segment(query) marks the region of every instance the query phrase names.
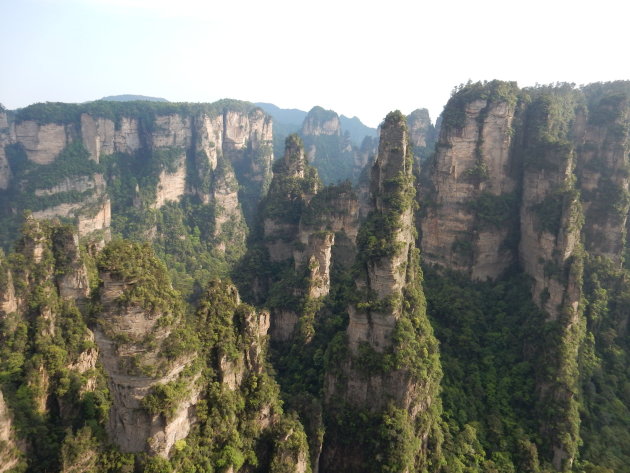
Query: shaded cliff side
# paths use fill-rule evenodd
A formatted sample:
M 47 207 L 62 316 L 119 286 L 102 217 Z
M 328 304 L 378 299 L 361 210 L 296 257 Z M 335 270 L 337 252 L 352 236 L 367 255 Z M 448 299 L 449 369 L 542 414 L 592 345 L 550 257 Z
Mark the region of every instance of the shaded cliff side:
M 412 171 L 412 158 L 405 119 L 398 111 L 388 115 L 382 125 L 378 156 L 371 172 L 371 210 L 359 231 L 357 265 L 359 275 L 356 281 L 356 298 L 348 308 L 349 322 L 346 334 L 339 334 L 331 349 L 325 385 L 326 434 L 320 467 L 322 471 L 410 471 L 431 467 L 431 453 L 435 451 L 436 432 L 440 409 L 438 396 L 441 373 L 437 344 L 426 315 L 413 220 L 414 182 Z

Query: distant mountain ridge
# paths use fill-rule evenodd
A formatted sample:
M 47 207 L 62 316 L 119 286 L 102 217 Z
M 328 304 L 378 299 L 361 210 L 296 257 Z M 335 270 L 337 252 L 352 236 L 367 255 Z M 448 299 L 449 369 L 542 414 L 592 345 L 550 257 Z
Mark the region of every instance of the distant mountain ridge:
M 158 97 L 153 97 L 141 95 L 127 94 L 123 94 L 121 95 L 115 95 L 103 97 L 98 100 L 109 101 L 116 101 L 120 102 L 131 101 L 141 101 L 164 102 L 170 102 L 164 98 Z
M 270 103 L 258 102 L 254 104 L 261 108 L 274 118 L 274 126 L 280 125 L 281 129 L 296 131 L 301 128 L 303 123 L 309 112 L 297 109 L 284 109 Z M 351 140 L 356 146 L 360 145 L 365 136 L 377 137 L 377 130 L 362 123 L 357 116 L 350 118 L 344 115 L 339 116 L 342 133 L 348 131 Z

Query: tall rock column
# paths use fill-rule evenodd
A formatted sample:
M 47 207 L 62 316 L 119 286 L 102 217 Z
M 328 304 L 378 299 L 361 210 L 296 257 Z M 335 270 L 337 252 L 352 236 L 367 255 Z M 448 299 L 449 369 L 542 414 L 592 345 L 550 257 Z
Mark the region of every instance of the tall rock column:
M 583 335 L 583 322 L 581 301 L 583 261 L 580 233 L 583 220 L 582 211 L 574 176 L 575 152 L 571 137 L 575 135 L 575 125 L 580 123 L 581 109 L 577 92 L 570 89 L 556 89 L 552 91 L 538 91 L 527 108 L 520 146 L 524 166 L 520 218 L 521 222 L 520 261 L 525 271 L 533 279 L 532 294 L 534 302 L 546 312 L 548 320 L 541 354 L 545 368 L 538 373 L 539 415 L 540 429 L 547 445 L 546 455 L 556 469 L 565 471 L 570 469 L 577 450 L 579 431 L 579 418 L 577 396 L 578 369 L 577 364 L 578 351 Z
M 590 254 L 608 257 L 620 266 L 626 237 L 626 225 L 630 201 L 629 185 L 630 165 L 628 157 L 630 150 L 630 140 L 628 132 L 630 125 L 630 104 L 626 95 L 622 93 L 608 93 L 590 107 L 588 119 L 582 118 L 578 131 L 580 137 L 584 136 L 579 143 L 577 173 L 579 177 L 581 195 L 584 208 L 585 224 L 583 231 L 585 248 Z
M 426 200 L 426 214 L 421 223 L 423 257 L 426 262 L 465 272 L 475 279 L 497 278 L 515 259 L 515 251 L 508 242 L 517 212 L 516 199 L 516 178 L 510 149 L 512 140 L 512 126 L 517 100 L 517 88 L 515 83 L 494 81 L 488 84 L 464 89 L 451 98 L 446 107 L 435 157 L 429 172 L 433 190 Z
M 178 293 L 172 289 L 166 268 L 154 255 L 150 247 L 119 240 L 109 244 L 99 256 L 98 266 L 102 283 L 99 294 L 102 310 L 97 315 L 97 324 L 94 333 L 99 350 L 99 358 L 107 374 L 112 401 L 107 429 L 110 436 L 124 452 L 146 452 L 166 457 L 176 441 L 185 438 L 195 420 L 194 406 L 199 398 L 201 388 L 198 384 L 199 374 L 193 365 L 197 354 L 194 337 L 186 325 Z
M 391 112 L 382 125 L 378 157 L 372 169 L 371 188 L 371 211 L 357 238 L 359 275 L 356 281 L 358 298 L 348 307 L 349 325 L 344 337 L 335 339 L 329 349 L 329 363 L 325 383 L 325 400 L 328 419 L 320 472 L 343 471 L 349 472 L 388 471 L 410 472 L 427 468 L 430 461 L 429 447 L 439 414 L 438 392 L 441 375 L 437 343 L 426 315 L 413 223 L 414 181 L 412 173 L 412 161 L 405 118 L 400 112 Z
M 303 235 L 304 241 L 300 239 L 300 220 L 302 213 L 321 185 L 316 170 L 307 164 L 302 141 L 295 133 L 286 139 L 284 158 L 274 166 L 274 175 L 268 195 L 263 204 L 263 227 L 264 243 L 271 263 L 291 264 L 291 259 L 296 274 L 307 266 L 310 270 L 309 279 L 310 289 L 299 283 L 297 277 L 283 282 L 281 291 L 286 291 L 291 303 L 275 307 L 272 303 L 271 332 L 272 339 L 282 341 L 290 339 L 298 322 L 305 295 L 310 294 L 318 296 L 328 292 L 322 287 L 328 285 L 331 248 L 334 242 L 334 235 L 330 233 L 318 235 Z
M 10 131 L 8 116 L 2 104 L 0 104 L 0 190 L 6 190 L 9 186 L 11 179 L 11 171 L 5 150 L 5 146 L 11 144 L 13 140 Z

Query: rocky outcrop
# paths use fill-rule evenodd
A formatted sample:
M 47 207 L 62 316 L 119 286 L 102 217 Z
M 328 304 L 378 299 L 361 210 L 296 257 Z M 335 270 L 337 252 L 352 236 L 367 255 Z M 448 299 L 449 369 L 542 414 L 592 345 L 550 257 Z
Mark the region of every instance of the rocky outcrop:
M 486 98 L 474 98 L 463 104 L 452 98 L 445 110 L 446 119 L 442 126 L 436 154 L 429 170 L 433 191 L 425 204 L 426 215 L 421 221 L 423 259 L 426 263 L 436 264 L 468 273 L 474 279 L 497 278 L 515 259 L 514 249 L 507 241 L 512 229 L 510 224 L 516 211 L 516 169 L 510 152 L 512 129 L 516 103 L 516 85 L 508 83 L 498 83 L 488 87 Z
M 430 118 L 429 113 L 427 109 L 417 109 L 407 116 L 407 122 L 409 133 L 409 142 L 412 147 L 425 148 L 432 138 L 431 133 L 432 135 L 433 127 Z
M 0 187 L 16 193 L 28 190 L 38 199 L 16 200 L 14 212 L 17 216 L 27 209 L 32 210 L 35 218 L 42 219 L 58 217 L 74 219 L 79 226 L 81 236 L 101 230 L 108 239 L 112 207 L 116 212 L 128 205 L 115 201 L 112 206 L 111 199 L 121 199 L 121 191 L 132 187 L 125 180 L 136 179 L 134 206 L 157 210 L 169 202 L 179 202 L 187 194 L 195 194 L 206 204 L 216 204 L 218 210 L 215 225 L 215 236 L 220 241 L 234 241 L 242 246 L 245 238 L 244 214 L 253 219 L 253 213 L 271 180 L 272 146 L 272 120 L 258 108 L 239 102 L 225 101 L 215 104 L 157 106 L 148 102 L 130 107 L 123 103 L 71 105 L 58 103 L 52 112 L 44 103 L 20 110 L 11 125 L 4 110 L 0 113 Z M 18 164 L 20 176 L 13 176 L 6 153 L 6 145 L 13 146 L 12 152 L 17 156 L 21 153 L 36 166 L 30 170 Z M 107 156 L 105 177 L 97 167 L 84 166 L 77 160 L 84 159 L 99 162 Z M 47 176 L 45 188 L 36 178 L 41 172 Z M 217 165 L 222 158 L 226 166 L 217 171 Z M 73 168 L 70 172 L 56 172 L 69 166 Z M 218 243 L 218 250 L 225 250 L 226 243 Z M 238 228 L 238 236 L 228 230 Z
M 98 173 L 87 176 L 80 176 L 72 179 L 67 178 L 52 187 L 35 190 L 35 195 L 42 197 L 53 197 L 68 194 L 79 193 L 83 195 L 83 199 L 52 205 L 44 209 L 32 212 L 32 217 L 38 220 L 60 218 L 74 219 L 79 229 L 79 233 L 81 237 L 85 236 L 96 231 L 103 231 L 105 240 L 109 239 L 111 216 L 111 204 L 107 194 L 107 186 L 103 175 Z
M 630 149 L 630 142 L 627 131 L 630 126 L 630 105 L 627 95 L 610 93 L 601 98 L 591 105 L 587 118 L 584 114 L 580 115 L 576 128 L 577 148 L 577 173 L 585 219 L 584 231 L 584 245 L 589 254 L 606 257 L 620 265 L 626 238 L 626 226 L 630 200 L 628 171 L 630 167 L 628 157 Z
M 300 134 L 303 138 L 307 159 L 317 170 L 322 182 L 327 185 L 336 184 L 347 179 L 355 181 L 361 170 L 360 163 L 366 158 L 353 144 L 349 132 L 342 132 L 339 116 L 333 111 L 324 109 L 320 107 L 314 107 L 308 114 L 304 120 Z
M 415 171 L 418 172 L 422 164 L 430 157 L 433 152 L 437 136 L 436 129 L 432 123 L 427 109 L 417 109 L 407 116 L 407 120 L 409 131 L 409 138 L 413 151 L 415 160 L 414 164 L 418 169 Z
M 537 383 L 538 395 L 542 405 L 554 404 L 554 410 L 540 422 L 540 429 L 550 446 L 548 455 L 557 471 L 570 469 L 575 457 L 579 440 L 579 419 L 577 399 L 578 355 L 583 335 L 582 308 L 582 288 L 583 254 L 580 234 L 583 216 L 579 193 L 575 187 L 574 171 L 576 155 L 573 140 L 578 125 L 583 122 L 583 110 L 579 105 L 579 96 L 576 91 L 560 89 L 541 93 L 534 97 L 526 113 L 527 126 L 517 139 L 521 139 L 524 165 L 520 216 L 521 236 L 519 247 L 519 258 L 525 272 L 533 279 L 532 290 L 533 301 L 544 310 L 548 320 L 558 325 L 561 334 L 554 342 L 557 346 L 544 346 L 543 351 L 550 361 L 544 372 L 539 373 Z
M 304 136 L 321 136 L 319 135 L 338 136 L 341 134 L 341 128 L 339 116 L 333 110 L 326 110 L 321 107 L 317 106 L 311 109 L 308 114 L 303 123 L 301 133 Z
M 427 463 L 427 440 L 439 415 L 434 404 L 441 375 L 435 340 L 425 312 L 417 253 L 414 242 L 413 203 L 414 193 L 411 150 L 408 144 L 408 133 L 404 116 L 397 111 L 388 115 L 382 125 L 378 156 L 372 169 L 370 186 L 371 210 L 358 235 L 358 262 L 361 272 L 356 282 L 359 301 L 348 307 L 349 321 L 345 339 L 346 347 L 334 362 L 325 379 L 325 403 L 330 416 L 319 471 L 365 471 L 368 465 L 378 464 L 380 469 L 394 468 L 398 471 L 411 471 Z M 361 439 L 380 434 L 369 430 L 390 416 L 400 416 L 401 422 L 396 428 L 413 432 L 412 437 L 384 440 L 376 450 L 363 441 L 345 442 L 336 426 L 349 411 L 354 418 L 365 418 L 367 423 L 356 428 L 362 432 Z M 389 449 L 414 448 L 413 453 L 400 464 L 393 461 Z M 408 349 L 417 350 L 406 360 L 399 356 Z M 403 339 L 413 339 L 415 348 L 411 348 Z M 365 367 L 368 359 L 371 367 Z
M 95 206 L 96 213 L 92 215 L 89 213 L 79 215 L 78 220 L 78 227 L 79 235 L 82 236 L 90 235 L 98 231 L 103 231 L 103 242 L 109 241 L 110 236 L 111 214 L 111 201 L 106 199 Z
M 239 113 L 225 108 L 223 115 L 223 138 L 222 151 L 224 156 L 232 165 L 237 180 L 242 189 L 239 196 L 245 218 L 252 223 L 259 202 L 267 193 L 272 177 L 273 147 L 272 148 L 273 136 L 271 118 L 258 108 L 251 109 L 247 114 Z
M 5 150 L 5 146 L 9 145 L 14 141 L 9 124 L 8 115 L 4 109 L 0 107 L 0 190 L 6 190 L 9 186 L 11 178 L 11 171 Z
M 53 252 L 57 258 L 57 275 L 56 282 L 60 297 L 74 301 L 81 302 L 85 301 L 88 297 L 90 292 L 89 282 L 86 267 L 80 253 L 79 236 L 74 230 L 68 227 L 60 227 L 53 235 Z
M 2 392 L 0 390 L 0 473 L 10 470 L 17 465 L 20 460 L 20 451 L 15 441 L 12 426 L 12 418 L 4 399 Z
M 185 193 L 186 187 L 186 176 L 187 172 L 185 164 L 186 157 L 183 148 L 181 154 L 177 157 L 173 166 L 175 172 L 172 172 L 168 169 L 163 169 L 159 176 L 154 207 L 160 209 L 166 202 L 179 202 L 182 197 Z
M 271 183 L 268 197 L 263 205 L 263 228 L 265 244 L 272 262 L 285 260 L 293 257 L 293 244 L 298 238 L 300 213 L 317 192 L 319 184 L 315 170 L 307 164 L 302 141 L 297 135 L 292 135 L 287 138 L 284 157 L 274 168 L 274 177 Z
M 193 406 L 199 398 L 201 388 L 196 386 L 196 374 L 182 374 L 196 356 L 190 354 L 167 358 L 164 353 L 165 347 L 177 336 L 174 332 L 182 317 L 177 300 L 177 294 L 169 287 L 170 283 L 165 278 L 165 268 L 150 255 L 144 254 L 148 249 L 121 242 L 107 247 L 100 265 L 102 285 L 100 292 L 102 311 L 98 316 L 98 324 L 94 332 L 99 351 L 99 358 L 107 374 L 112 401 L 108 425 L 109 435 L 124 452 L 145 452 L 166 456 L 176 441 L 186 437 L 195 418 Z M 169 385 L 174 389 L 182 383 L 187 385 L 175 403 L 165 411 L 150 409 L 147 398 L 163 385 Z M 119 258 L 131 259 L 124 264 L 138 265 L 136 270 L 131 266 L 120 266 Z M 160 281 L 161 295 L 151 293 L 157 290 L 154 281 Z
M 5 259 L 0 257 L 0 316 L 9 314 L 16 311 L 18 307 L 18 302 L 13 281 L 13 275 L 7 264 Z
M 29 161 L 41 165 L 53 163 L 58 154 L 70 143 L 69 131 L 63 124 L 53 123 L 41 124 L 32 120 L 16 121 L 14 131 L 17 142 L 23 146 Z
M 532 294 L 535 302 L 546 311 L 551 319 L 557 319 L 564 310 L 570 307 L 573 312 L 577 313 L 580 293 L 571 293 L 572 284 L 567 279 L 574 254 L 580 244 L 580 232 L 583 218 L 581 204 L 574 183 L 575 154 L 573 144 L 564 136 L 549 138 L 543 133 L 551 128 L 551 103 L 565 99 L 560 95 L 541 95 L 531 106 L 527 119 L 531 121 L 529 130 L 537 130 L 525 136 L 523 144 L 524 164 L 520 218 L 520 231 L 519 258 L 526 273 L 533 278 Z M 568 134 L 572 131 L 564 127 L 564 132 Z
M 373 219 L 375 226 L 382 223 L 380 217 L 384 219 L 388 216 L 395 221 L 390 228 L 369 228 L 365 223 L 363 231 L 384 231 L 389 233 L 381 236 L 390 250 L 386 250 L 387 256 L 367 259 L 365 265 L 366 273 L 365 278 L 358 281 L 359 289 L 369 293 L 374 292 L 376 299 L 385 299 L 392 296 L 396 297 L 400 295 L 407 279 L 407 266 L 413 241 L 413 216 L 410 202 L 401 209 L 396 208 L 390 203 L 392 199 L 391 192 L 392 183 L 396 182 L 404 189 L 395 189 L 402 195 L 410 190 L 403 187 L 411 185 L 411 163 L 409 159 L 407 130 L 403 120 L 391 113 L 387 122 L 382 125 L 378 157 L 372 169 L 370 192 L 372 199 L 372 212 L 368 219 Z M 391 345 L 391 335 L 400 314 L 395 311 L 388 311 L 372 314 L 367 311 L 362 311 L 354 306 L 349 309 L 351 314 L 348 329 L 348 339 L 351 350 L 356 353 L 360 344 L 366 342 L 380 352 Z

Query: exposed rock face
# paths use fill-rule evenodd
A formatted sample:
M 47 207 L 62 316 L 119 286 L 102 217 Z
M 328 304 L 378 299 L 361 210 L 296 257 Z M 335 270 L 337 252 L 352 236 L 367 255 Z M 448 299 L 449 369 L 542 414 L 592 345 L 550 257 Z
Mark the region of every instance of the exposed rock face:
M 557 319 L 564 308 L 571 307 L 573 312 L 577 313 L 579 294 L 571 294 L 567 292 L 571 286 L 562 276 L 571 264 L 571 259 L 580 240 L 582 212 L 578 193 L 574 190 L 573 173 L 575 165 L 575 156 L 573 145 L 561 136 L 557 144 L 546 143 L 543 134 L 546 127 L 550 128 L 551 107 L 547 102 L 553 98 L 540 97 L 532 105 L 528 117 L 530 121 L 538 120 L 540 127 L 530 127 L 536 131 L 524 137 L 524 148 L 525 158 L 523 176 L 521 210 L 520 216 L 521 226 L 521 237 L 519 247 L 520 260 L 525 270 L 534 280 L 532 294 L 535 302 L 548 313 L 551 319 Z
M 176 441 L 186 437 L 195 418 L 193 405 L 197 402 L 201 388 L 195 385 L 196 378 L 182 380 L 180 376 L 195 356 L 181 356 L 176 359 L 167 360 L 162 353 L 166 342 L 181 315 L 150 307 L 140 299 L 133 302 L 126 302 L 137 284 L 145 284 L 144 277 L 159 277 L 152 271 L 159 271 L 161 267 L 145 268 L 149 275 L 139 274 L 134 278 L 107 269 L 107 263 L 101 270 L 102 287 L 99 294 L 103 309 L 98 319 L 98 326 L 95 330 L 95 339 L 99 349 L 99 356 L 107 374 L 113 402 L 109 416 L 108 433 L 124 452 L 146 452 L 166 456 Z M 180 381 L 188 383 L 189 387 L 186 393 L 168 414 L 152 414 L 142 402 L 157 386 Z M 172 289 L 165 288 L 164 296 L 174 304 Z M 144 291 L 156 290 L 149 286 Z M 164 320 L 175 319 L 170 323 Z
M 85 300 L 89 296 L 90 290 L 86 267 L 80 255 L 79 236 L 71 229 L 66 227 L 58 229 L 53 236 L 53 251 L 58 257 L 57 272 L 58 274 L 56 282 L 60 297 L 79 302 Z
M 11 171 L 5 150 L 5 146 L 11 144 L 14 140 L 9 125 L 8 114 L 2 109 L 0 109 L 0 190 L 8 189 L 11 178 Z
M 223 121 L 222 116 L 212 117 L 204 115 L 195 121 L 196 151 L 197 159 L 214 171 L 217 165 L 218 154 L 222 153 L 223 133 Z
M 105 232 L 105 239 L 109 239 L 109 229 L 111 221 L 111 204 L 106 193 L 106 183 L 102 174 L 94 174 L 90 176 L 81 176 L 75 179 L 65 179 L 54 187 L 36 190 L 34 194 L 43 197 L 60 195 L 58 194 L 77 192 L 85 194 L 84 200 L 59 204 L 31 213 L 34 219 L 50 219 L 58 217 L 74 219 L 78 225 L 80 236 L 84 236 L 100 229 Z
M 182 155 L 177 158 L 174 166 L 176 170 L 174 172 L 164 169 L 160 174 L 157 189 L 155 205 L 155 208 L 161 208 L 166 202 L 171 201 L 178 202 L 184 194 L 186 189 L 186 176 L 185 155 L 182 150 Z
M 309 238 L 308 251 L 309 254 L 307 262 L 309 273 L 309 280 L 308 297 L 317 298 L 327 295 L 330 290 L 330 272 L 332 249 L 334 242 L 334 233 L 322 233 L 313 235 Z
M 78 225 L 79 235 L 82 236 L 89 235 L 96 231 L 100 230 L 104 232 L 104 241 L 108 241 L 110 237 L 111 213 L 111 201 L 108 198 L 97 206 L 96 213 L 92 216 L 88 215 L 80 215 L 78 218 Z
M 417 109 L 407 116 L 407 121 L 409 133 L 409 142 L 412 147 L 417 148 L 426 148 L 428 144 L 434 140 L 432 136 L 434 132 L 433 126 L 430 119 L 429 113 L 427 109 Z
M 19 450 L 14 440 L 12 429 L 12 419 L 9 411 L 4 399 L 2 392 L 0 390 L 0 473 L 7 471 L 16 466 L 19 461 Z
M 437 264 L 468 273 L 474 279 L 497 278 L 514 260 L 513 250 L 506 243 L 510 230 L 509 220 L 515 212 L 515 194 L 516 184 L 514 166 L 510 152 L 512 123 L 516 106 L 515 85 L 506 97 L 497 100 L 477 99 L 466 104 L 464 110 L 458 110 L 465 116 L 461 123 L 453 124 L 446 123 L 442 126 L 436 154 L 430 172 L 434 192 L 431 197 L 432 203 L 426 210 L 426 215 L 421 224 L 423 257 L 425 262 Z M 486 205 L 498 208 L 499 215 L 487 215 Z M 447 107 L 462 107 L 457 103 L 452 103 Z
M 308 114 L 302 126 L 302 136 L 335 135 L 339 136 L 341 133 L 341 127 L 338 115 L 333 110 L 325 110 L 321 107 L 315 106 Z
M 355 181 L 361 172 L 362 166 L 367 157 L 365 153 L 358 149 L 353 143 L 349 131 L 342 131 L 341 122 L 337 114 L 333 111 L 324 109 L 320 107 L 314 107 L 308 114 L 304 121 L 300 134 L 303 138 L 308 161 L 317 168 L 320 177 L 325 185 L 336 184 L 345 180 Z
M 354 167 L 359 170 L 359 175 L 366 167 L 371 166 L 378 152 L 378 139 L 372 137 L 366 136 L 363 140 L 360 147 L 355 154 Z
M 540 405 L 555 405 L 552 413 L 540 420 L 540 433 L 547 443 L 545 455 L 558 471 L 571 468 L 579 440 L 579 418 L 577 402 L 578 352 L 583 337 L 582 276 L 583 244 L 595 255 L 605 256 L 619 263 L 623 246 L 628 208 L 627 141 L 628 112 L 625 98 L 604 93 L 602 98 L 591 99 L 582 92 L 567 86 L 518 91 L 514 84 L 493 82 L 469 86 L 453 96 L 445 111 L 436 156 L 429 173 L 433 189 L 426 191 L 427 210 L 421 224 L 423 253 L 426 261 L 467 273 L 474 279 L 497 278 L 513 262 L 517 261 L 532 281 L 532 299 L 545 313 L 550 324 L 558 327 L 559 335 L 539 350 L 549 366 L 537 373 L 536 384 Z M 582 243 L 581 230 L 585 220 Z
M 254 218 L 258 203 L 266 194 L 272 178 L 273 149 L 272 144 L 273 140 L 272 123 L 271 118 L 259 109 L 252 109 L 247 115 L 226 109 L 223 114 L 224 139 L 222 147 L 224 157 L 231 163 L 238 181 L 243 190 L 239 196 L 245 217 L 251 222 Z
M 356 239 L 359 225 L 358 202 L 356 195 L 349 185 L 343 184 L 324 188 L 312 198 L 301 215 L 298 232 L 298 239 L 299 243 L 293 253 L 295 272 L 303 268 L 308 268 L 309 274 L 309 297 L 317 298 L 327 295 L 330 290 L 330 270 L 333 259 L 341 267 L 348 268 L 354 261 L 356 254 Z
M 592 106 L 589 115 L 596 117 L 586 120 L 584 115 L 580 115 L 580 121 L 576 125 L 576 135 L 578 139 L 577 158 L 577 170 L 586 224 L 584 228 L 584 247 L 590 254 L 604 256 L 620 265 L 626 237 L 626 226 L 630 199 L 628 198 L 629 180 L 628 176 L 630 143 L 627 131 L 630 125 L 630 105 L 625 94 L 605 96 Z
M 284 158 L 274 169 L 274 176 L 263 212 L 263 227 L 265 243 L 270 255 L 271 261 L 282 261 L 293 257 L 293 244 L 298 238 L 300 211 L 312 198 L 317 191 L 319 186 L 315 170 L 307 164 L 301 139 L 296 135 L 292 135 L 287 138 Z
M 23 145 L 29 160 L 37 164 L 43 165 L 52 163 L 60 152 L 66 147 L 69 142 L 68 131 L 64 125 L 53 123 L 45 124 L 41 125 L 35 121 L 28 120 L 15 123 L 15 131 L 16 141 Z
M 4 264 L 0 264 L 0 270 L 2 273 L 1 279 L 3 283 L 0 287 L 0 313 L 5 315 L 16 311 L 18 307 L 18 301 L 16 296 L 12 273 Z
M 576 106 L 577 93 L 573 91 L 557 91 L 535 97 L 526 114 L 529 125 L 523 133 L 524 164 L 520 218 L 521 224 L 521 238 L 519 248 L 519 258 L 525 272 L 533 278 L 532 294 L 534 302 L 544 309 L 549 320 L 556 321 L 561 328 L 562 336 L 558 341 L 560 348 L 546 346 L 544 350 L 553 353 L 556 358 L 545 374 L 540 374 L 537 384 L 541 404 L 556 402 L 554 412 L 541 422 L 541 431 L 551 445 L 552 463 L 557 470 L 570 469 L 576 454 L 579 435 L 579 417 L 576 398 L 578 373 L 577 368 L 578 352 L 583 334 L 580 321 L 583 310 L 581 304 L 583 268 L 580 235 L 583 218 L 581 202 L 574 184 L 575 149 L 570 140 L 575 134 L 575 127 L 581 123 L 580 108 Z
M 197 194 L 205 204 L 214 203 L 223 211 L 217 214 L 216 233 L 220 234 L 232 224 L 239 229 L 240 235 L 225 235 L 224 241 L 235 238 L 242 243 L 245 237 L 243 213 L 251 217 L 262 196 L 266 193 L 271 178 L 272 148 L 272 125 L 270 117 L 251 105 L 225 103 L 174 108 L 178 111 L 155 110 L 148 104 L 146 117 L 141 109 L 125 108 L 124 104 L 111 105 L 115 118 L 101 116 L 100 108 L 87 104 L 84 108 L 68 105 L 68 116 L 76 113 L 77 123 L 62 117 L 55 122 L 45 123 L 47 117 L 37 121 L 28 117 L 41 113 L 40 109 L 16 115 L 15 122 L 10 125 L 5 110 L 0 111 L 0 189 L 14 187 L 17 192 L 25 187 L 31 189 L 39 199 L 35 207 L 31 207 L 34 217 L 40 219 L 58 217 L 74 219 L 79 226 L 82 236 L 98 230 L 103 231 L 107 241 L 111 219 L 111 196 L 116 197 L 118 191 L 110 191 L 109 186 L 120 186 L 119 175 L 108 173 L 105 178 L 99 172 L 81 171 L 82 175 L 63 176 L 55 183 L 44 187 L 37 182 L 30 182 L 28 173 L 19 176 L 20 183 L 13 178 L 6 154 L 6 145 L 13 145 L 33 163 L 40 166 L 50 165 L 54 175 L 57 166 L 66 166 L 56 161 L 60 154 L 71 147 L 76 152 L 78 142 L 84 146 L 87 158 L 99 163 L 102 157 L 115 155 L 112 159 L 143 163 L 141 173 L 151 168 L 158 183 L 155 191 L 136 188 L 140 196 L 136 203 L 157 210 L 170 201 L 179 202 L 185 194 Z M 155 185 L 146 175 L 137 175 L 140 185 Z M 14 211 L 19 214 L 34 204 L 27 201 Z M 224 169 L 217 171 L 217 165 L 221 158 L 225 161 Z M 47 206 L 43 198 L 49 196 L 51 204 Z M 120 208 L 120 204 L 114 202 L 114 209 Z M 146 164 L 147 160 L 156 164 Z
M 411 164 L 408 160 L 408 143 L 407 130 L 403 123 L 394 120 L 381 128 L 381 135 L 378 157 L 372 169 L 370 191 L 372 198 L 373 214 L 384 215 L 393 210 L 387 200 L 387 191 L 385 187 L 400 176 L 411 178 Z M 360 289 L 374 292 L 380 300 L 393 295 L 400 295 L 406 280 L 406 267 L 412 243 L 412 212 L 409 205 L 397 217 L 399 221 L 397 227 L 392 233 L 392 246 L 400 247 L 392 256 L 373 259 L 367 263 L 367 278 L 358 282 Z M 389 312 L 374 314 L 358 310 L 353 306 L 349 308 L 351 314 L 348 329 L 348 338 L 351 349 L 355 354 L 360 343 L 366 342 L 380 352 L 391 345 L 391 334 L 399 314 L 395 312 Z
M 348 353 L 339 360 L 335 373 L 328 373 L 325 382 L 325 401 L 332 417 L 337 415 L 335 406 L 341 405 L 376 422 L 382 417 L 396 411 L 407 420 L 416 438 L 422 439 L 408 464 L 398 467 L 405 471 L 420 468 L 426 461 L 426 442 L 435 419 L 432 405 L 437 393 L 440 374 L 437 358 L 437 346 L 425 313 L 416 251 L 414 243 L 412 158 L 405 119 L 399 111 L 388 114 L 382 125 L 378 156 L 372 169 L 370 191 L 372 209 L 358 236 L 358 260 L 363 271 L 356 282 L 361 301 L 348 307 L 350 321 L 346 333 Z M 396 446 L 381 445 L 381 452 L 359 442 L 343 442 L 333 424 L 329 424 L 320 466 L 323 471 L 365 471 L 368 465 L 378 464 L 388 468 L 388 448 L 405 448 L 402 444 L 405 440 L 398 439 Z M 416 362 L 428 364 L 424 367 L 429 378 L 419 378 L 414 368 L 402 359 L 391 367 L 367 372 L 362 364 L 367 353 L 376 358 L 394 356 L 404 350 L 394 334 L 405 329 L 412 318 L 419 328 L 406 334 L 423 346 L 425 358 L 419 353 L 412 355 Z

